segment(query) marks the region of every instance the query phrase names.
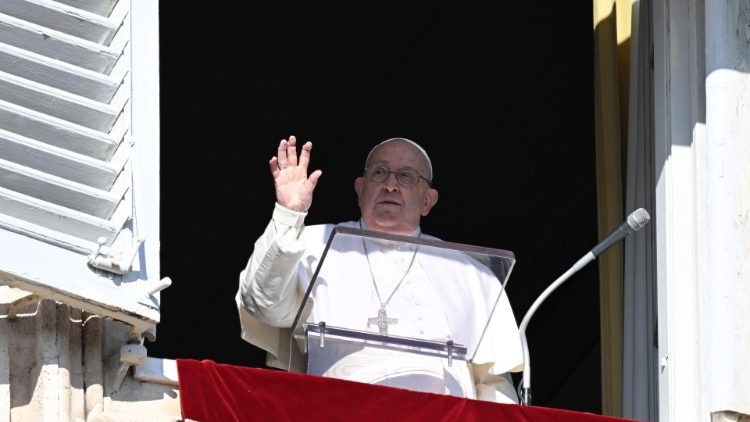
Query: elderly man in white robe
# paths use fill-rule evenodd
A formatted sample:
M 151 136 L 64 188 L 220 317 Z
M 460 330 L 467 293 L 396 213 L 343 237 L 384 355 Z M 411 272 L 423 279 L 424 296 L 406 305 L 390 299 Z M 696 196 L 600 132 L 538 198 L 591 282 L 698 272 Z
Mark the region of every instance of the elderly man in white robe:
M 417 259 L 417 250 L 396 251 L 371 245 L 371 251 L 363 240 L 360 253 L 365 257 L 354 262 L 340 261 L 338 265 L 344 274 L 358 276 L 349 278 L 368 280 L 375 286 L 376 295 L 334 296 L 327 299 L 349 309 L 372 313 L 370 302 L 385 315 L 386 307 L 409 311 L 410 302 L 405 298 L 403 283 L 433 297 L 423 303 L 419 318 L 430 319 L 417 327 L 406 320 L 389 328 L 390 333 L 411 338 L 414 330 L 428 330 L 427 337 L 444 338 L 461 337 L 482 338 L 469 364 L 446 364 L 444 360 L 426 360 L 418 355 L 397 355 L 402 368 L 413 368 L 412 374 L 423 374 L 400 379 L 383 372 L 393 366 L 377 363 L 393 360 L 394 356 L 390 350 L 367 349 L 367 359 L 343 355 L 334 357 L 330 370 L 322 375 L 346 379 L 504 403 L 518 403 L 518 398 L 509 372 L 523 371 L 523 361 L 518 329 L 507 297 L 504 291 L 493 310 L 484 303 L 467 303 L 454 310 L 442 309 L 447 297 L 458 295 L 447 280 L 452 277 L 451 271 L 439 271 L 440 277 L 428 273 L 433 265 L 422 253 Z M 305 142 L 298 157 L 296 137 L 280 140 L 277 154 L 268 161 L 276 189 L 276 201 L 271 220 L 262 236 L 257 240 L 246 268 L 242 271 L 236 300 L 240 315 L 243 339 L 267 351 L 269 366 L 290 370 L 305 371 L 303 366 L 293 366 L 302 359 L 290 359 L 300 351 L 290 341 L 290 329 L 334 226 L 330 224 L 305 226 L 303 222 L 312 203 L 314 189 L 322 173 L 320 169 L 308 174 L 312 142 Z M 415 142 L 404 138 L 391 138 L 375 146 L 366 157 L 364 174 L 353 181 L 361 214 L 359 221 L 341 223 L 335 226 L 356 228 L 388 234 L 436 239 L 421 232 L 420 222 L 438 201 L 438 191 L 431 187 L 432 164 L 425 150 Z M 463 273 L 456 276 L 481 280 L 492 277 L 480 269 L 472 269 L 471 274 Z M 466 326 L 454 327 L 450 320 L 460 320 Z M 476 294 L 470 294 L 466 300 L 477 301 Z

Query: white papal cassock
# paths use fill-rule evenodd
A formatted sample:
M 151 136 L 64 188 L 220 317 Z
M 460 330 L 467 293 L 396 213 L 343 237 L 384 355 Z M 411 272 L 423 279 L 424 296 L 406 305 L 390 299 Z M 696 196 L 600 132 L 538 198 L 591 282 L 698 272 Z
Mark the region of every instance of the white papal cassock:
M 389 335 L 440 341 L 452 340 L 469 348 L 467 356 L 475 356 L 471 364 L 454 359 L 450 366 L 446 359 L 371 347 L 356 349 L 330 342 L 325 346 L 326 359 L 317 362 L 315 372 L 339 378 L 500 402 L 517 402 L 517 397 L 508 373 L 523 370 L 522 354 L 517 325 L 507 298 L 504 293 L 493 310 L 501 285 L 489 269 L 463 254 L 448 254 L 437 249 L 402 245 L 352 236 L 343 236 L 331 246 L 313 292 L 316 304 L 309 321 L 325 321 L 327 325 L 378 332 L 377 325 L 368 325 L 368 319 L 376 317 L 383 301 L 389 317 L 398 319 L 397 323 L 387 326 Z M 289 359 L 300 351 L 290 343 L 290 327 L 320 259 L 334 225 L 303 226 L 304 214 L 285 209 L 277 204 L 272 219 L 265 232 L 257 241 L 247 267 L 240 275 L 240 288 L 236 298 L 242 325 L 242 338 L 269 352 L 268 366 L 304 371 L 302 366 L 290 367 L 290 363 L 304 362 L 301 358 Z M 338 226 L 359 228 L 359 222 L 346 222 Z

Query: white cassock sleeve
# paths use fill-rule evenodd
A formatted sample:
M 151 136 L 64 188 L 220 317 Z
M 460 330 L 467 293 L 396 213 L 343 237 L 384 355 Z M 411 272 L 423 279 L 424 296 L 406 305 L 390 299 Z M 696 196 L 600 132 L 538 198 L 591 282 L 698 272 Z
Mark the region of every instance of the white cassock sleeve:
M 479 344 L 472 368 L 478 399 L 503 403 L 518 403 L 518 396 L 511 377 L 510 372 L 519 372 L 523 370 L 523 355 L 519 331 L 507 295 L 503 293 L 487 327 L 487 332 L 494 335 L 486 336 Z
M 296 351 L 290 347 L 289 337 L 291 325 L 301 301 L 301 294 L 297 288 L 296 275 L 301 258 L 305 250 L 305 245 L 301 237 L 304 227 L 303 223 L 306 213 L 300 213 L 285 208 L 277 203 L 274 209 L 272 218 L 261 237 L 255 242 L 254 249 L 246 267 L 240 274 L 239 288 L 235 299 L 240 317 L 242 338 L 250 343 L 268 351 L 267 365 L 290 370 L 301 370 L 304 368 L 289 368 L 290 354 Z

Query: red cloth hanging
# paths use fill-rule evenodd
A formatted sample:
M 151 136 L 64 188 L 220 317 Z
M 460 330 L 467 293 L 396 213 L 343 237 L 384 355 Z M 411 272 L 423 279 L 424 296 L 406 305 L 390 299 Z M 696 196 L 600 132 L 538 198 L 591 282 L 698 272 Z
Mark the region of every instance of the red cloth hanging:
M 496 403 L 414 391 L 284 371 L 221 364 L 208 360 L 177 359 L 180 394 L 183 418 L 203 422 L 254 421 L 350 421 L 360 422 L 375 421 L 381 422 L 398 421 L 494 421 L 518 422 L 541 421 L 568 422 L 621 422 L 630 420 L 551 408 Z

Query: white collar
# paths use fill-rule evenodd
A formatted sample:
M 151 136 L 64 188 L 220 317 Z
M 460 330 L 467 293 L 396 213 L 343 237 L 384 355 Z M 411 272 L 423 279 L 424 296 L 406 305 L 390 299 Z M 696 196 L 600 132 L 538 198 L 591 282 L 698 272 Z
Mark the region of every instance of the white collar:
M 409 236 L 414 237 L 419 237 L 421 233 L 421 227 L 418 226 L 415 230 L 410 233 Z M 364 220 L 361 217 L 359 220 L 359 225 L 361 229 L 365 230 L 369 230 L 367 225 Z

